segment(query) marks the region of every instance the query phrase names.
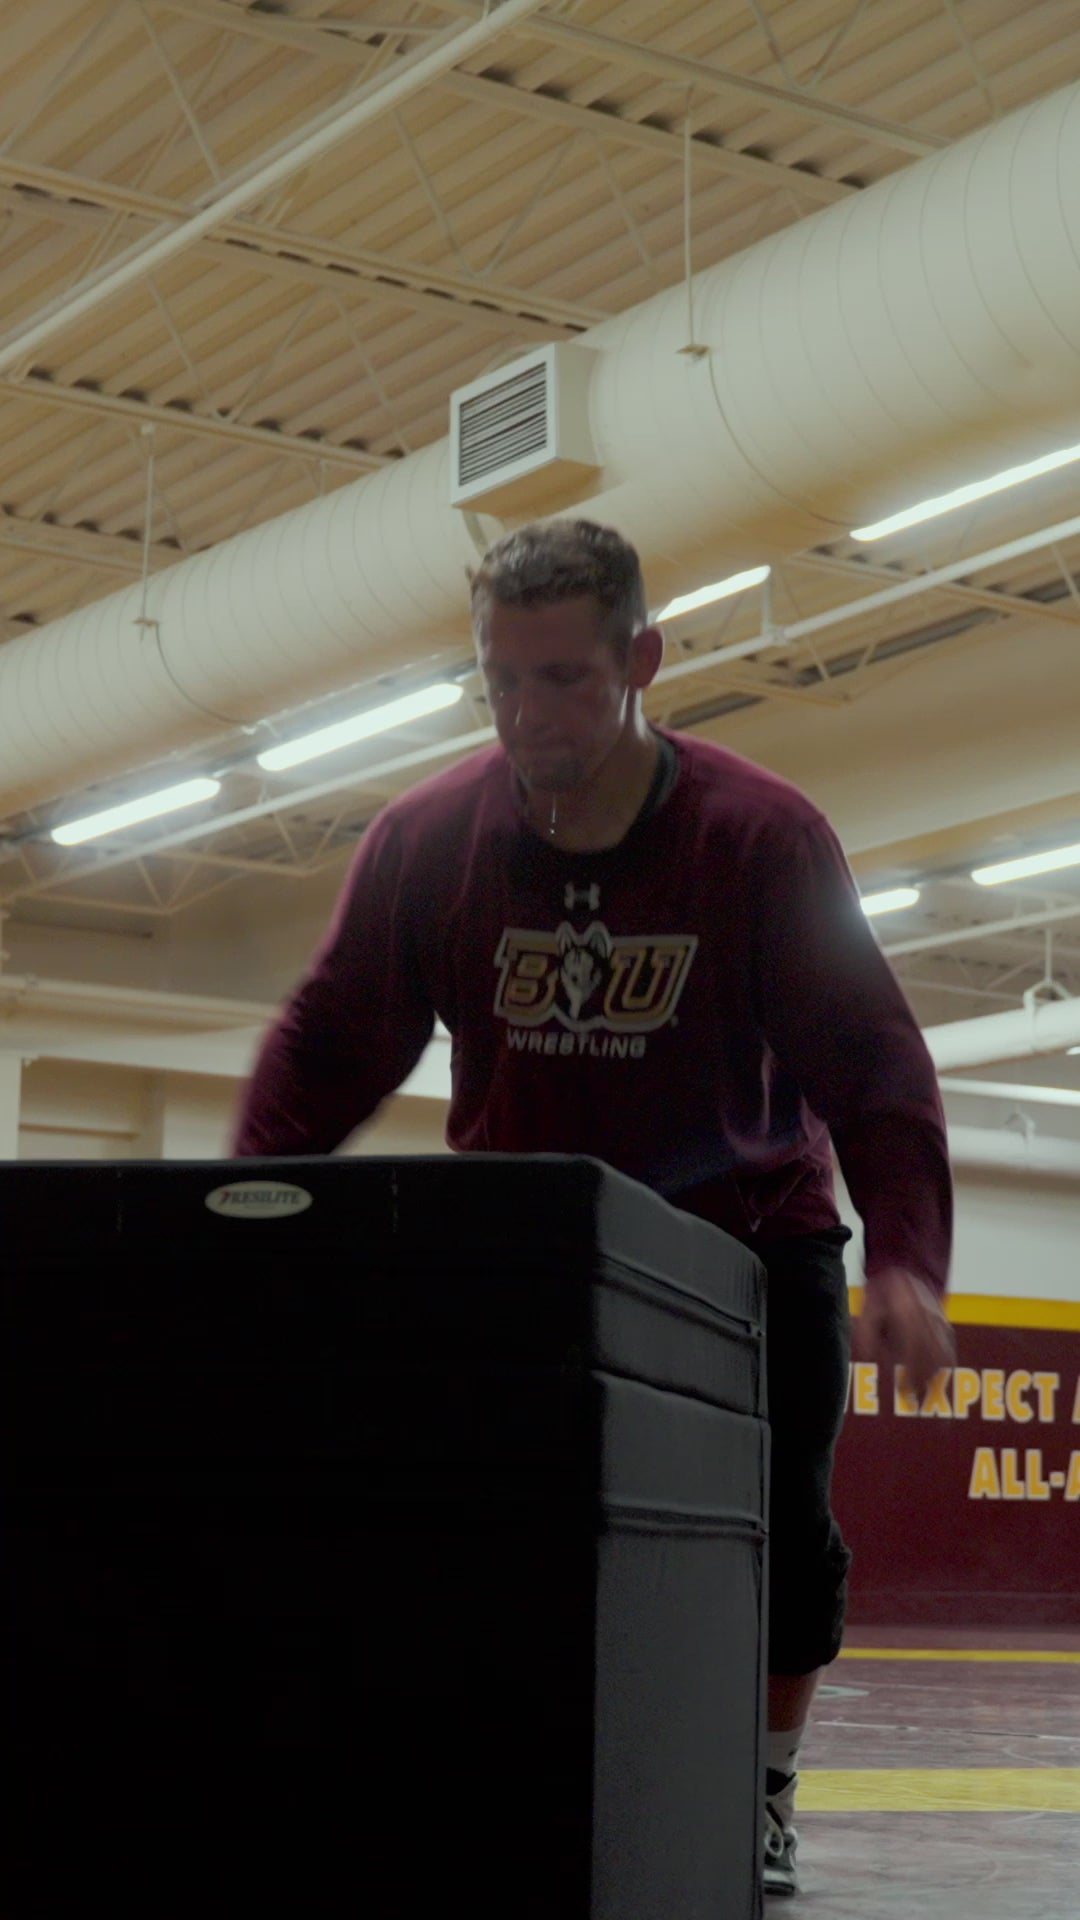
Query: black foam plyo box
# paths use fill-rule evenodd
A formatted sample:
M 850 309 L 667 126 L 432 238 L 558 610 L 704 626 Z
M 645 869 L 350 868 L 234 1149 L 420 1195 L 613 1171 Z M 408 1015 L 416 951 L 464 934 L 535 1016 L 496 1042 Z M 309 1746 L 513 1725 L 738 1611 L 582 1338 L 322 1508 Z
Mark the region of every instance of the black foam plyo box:
M 5 1914 L 70 1914 L 70 1875 L 87 1877 L 117 1909 L 179 1915 L 212 1884 L 224 1901 L 337 1914 L 370 1906 L 425 1917 L 437 1902 L 525 1920 L 748 1920 L 757 1913 L 767 1441 L 760 1268 L 736 1243 L 589 1160 L 465 1155 L 457 1158 L 6 1167 L 0 1174 L 3 1418 L 7 1724 L 21 1804 Z

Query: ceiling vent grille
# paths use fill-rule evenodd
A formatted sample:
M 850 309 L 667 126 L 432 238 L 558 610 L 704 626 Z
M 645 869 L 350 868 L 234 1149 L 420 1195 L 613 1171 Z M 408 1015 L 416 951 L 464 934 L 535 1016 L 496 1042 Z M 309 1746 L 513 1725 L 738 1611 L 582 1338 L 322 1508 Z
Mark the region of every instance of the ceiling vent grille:
M 459 418 L 459 454 L 457 466 L 458 483 L 467 487 L 501 472 L 507 466 L 546 450 L 548 442 L 548 372 L 543 362 L 535 362 L 480 394 L 470 394 L 462 400 Z
M 486 376 L 451 395 L 452 504 L 459 507 L 482 508 L 497 515 L 526 515 L 570 501 L 599 470 L 589 430 L 588 389 L 595 352 L 574 343 L 557 343 Z

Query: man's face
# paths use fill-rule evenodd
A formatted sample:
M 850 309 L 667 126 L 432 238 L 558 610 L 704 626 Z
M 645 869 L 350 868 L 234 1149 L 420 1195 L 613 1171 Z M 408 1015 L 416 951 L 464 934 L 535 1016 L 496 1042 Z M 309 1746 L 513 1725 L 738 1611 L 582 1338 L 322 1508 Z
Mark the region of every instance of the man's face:
M 565 794 L 585 784 L 606 760 L 628 724 L 637 688 L 647 683 L 654 671 L 643 670 L 638 643 L 632 643 L 629 661 L 621 663 L 605 630 L 605 615 L 590 597 L 581 597 L 552 605 L 525 608 L 493 604 L 477 650 L 499 739 L 527 788 Z

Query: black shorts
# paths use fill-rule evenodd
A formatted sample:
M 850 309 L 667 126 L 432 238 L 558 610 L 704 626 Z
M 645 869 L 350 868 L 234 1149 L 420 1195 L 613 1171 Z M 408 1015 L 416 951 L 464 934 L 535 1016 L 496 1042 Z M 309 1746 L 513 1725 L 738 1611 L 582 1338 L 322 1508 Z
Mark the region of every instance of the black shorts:
M 842 1248 L 851 1235 L 845 1227 L 792 1237 L 757 1250 L 767 1269 L 767 1374 L 771 1448 L 769 1575 L 769 1672 L 801 1676 L 831 1662 L 839 1651 L 843 1632 L 850 1556 L 830 1507 L 834 1453 L 845 1411 L 850 1353 L 850 1320 Z

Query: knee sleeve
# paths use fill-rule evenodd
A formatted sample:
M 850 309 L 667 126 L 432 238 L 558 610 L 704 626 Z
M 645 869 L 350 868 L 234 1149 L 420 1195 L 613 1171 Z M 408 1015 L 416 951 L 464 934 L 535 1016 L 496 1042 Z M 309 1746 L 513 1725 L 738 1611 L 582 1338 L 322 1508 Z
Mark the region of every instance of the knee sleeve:
M 852 1557 L 834 1521 L 822 1551 L 794 1562 L 782 1549 L 774 1554 L 770 1543 L 768 1660 L 769 1672 L 790 1675 L 806 1674 L 831 1663 L 838 1655 L 842 1641 L 846 1609 L 848 1571 Z

